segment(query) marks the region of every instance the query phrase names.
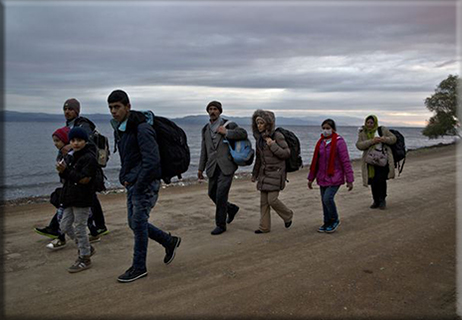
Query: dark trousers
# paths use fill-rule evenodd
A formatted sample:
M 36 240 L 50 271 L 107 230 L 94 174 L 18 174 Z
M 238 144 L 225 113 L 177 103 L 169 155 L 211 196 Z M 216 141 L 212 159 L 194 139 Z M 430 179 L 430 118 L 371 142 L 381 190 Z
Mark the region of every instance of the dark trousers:
M 213 177 L 209 177 L 208 188 L 208 194 L 211 200 L 215 203 L 216 207 L 216 211 L 215 218 L 216 226 L 226 229 L 226 223 L 227 213 L 237 210 L 237 206 L 229 202 L 228 201 L 229 190 L 230 190 L 233 179 L 234 174 L 226 175 L 225 176 L 217 164 Z
M 171 235 L 152 225 L 149 221 L 150 212 L 157 202 L 160 185 L 160 180 L 154 180 L 143 193 L 135 193 L 134 186 L 129 186 L 127 189 L 127 207 L 128 223 L 134 234 L 134 245 L 133 262 L 132 266 L 136 269 L 142 270 L 146 270 L 146 261 L 148 244 L 148 240 L 151 239 L 166 247 L 172 243 L 172 239 Z
M 97 230 L 106 229 L 104 216 L 101 205 L 98 199 L 96 193 L 94 196 L 92 205 L 87 223 L 88 228 L 90 231 L 91 235 L 95 236 L 98 234 Z M 60 232 L 59 227 L 58 214 L 58 210 L 49 223 L 49 227 L 54 230 L 60 233 L 59 239 L 65 240 L 65 235 Z
M 380 203 L 384 201 L 387 196 L 387 181 L 389 170 L 388 165 L 384 167 L 374 166 L 375 174 L 373 178 L 369 178 L 368 182 L 371 186 L 372 193 L 373 199 L 375 203 Z

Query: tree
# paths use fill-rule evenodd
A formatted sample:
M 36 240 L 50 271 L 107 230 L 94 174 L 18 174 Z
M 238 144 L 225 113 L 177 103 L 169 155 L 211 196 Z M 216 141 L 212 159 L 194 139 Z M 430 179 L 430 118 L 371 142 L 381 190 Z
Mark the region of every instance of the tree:
M 436 114 L 430 118 L 427 125 L 422 132 L 422 134 L 432 139 L 440 136 L 451 135 L 456 135 L 460 137 L 460 131 L 459 133 L 460 124 L 458 116 L 458 93 L 457 91 L 459 79 L 457 75 L 449 75 L 448 78 L 442 81 L 435 90 L 435 92 L 432 96 L 425 98 L 425 107 Z

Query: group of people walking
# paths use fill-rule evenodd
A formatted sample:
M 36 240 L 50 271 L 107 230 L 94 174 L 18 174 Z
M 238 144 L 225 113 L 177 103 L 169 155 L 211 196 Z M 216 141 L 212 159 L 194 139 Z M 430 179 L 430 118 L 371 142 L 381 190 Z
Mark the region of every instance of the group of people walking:
M 114 130 L 115 144 L 122 162 L 118 180 L 126 188 L 128 224 L 134 236 L 133 263 L 118 279 L 119 282 L 130 282 L 147 275 L 146 258 L 149 238 L 165 247 L 164 264 L 172 263 L 182 238 L 161 230 L 149 222 L 150 212 L 158 200 L 161 176 L 160 154 L 156 132 L 146 118 L 145 113 L 132 110 L 127 92 L 116 90 L 109 95 L 107 102 L 112 117 L 111 124 Z M 99 240 L 102 235 L 108 233 L 94 186 L 98 165 L 90 137 L 92 128 L 79 118 L 80 104 L 76 99 L 68 99 L 63 107 L 67 121 L 66 126 L 55 131 L 52 136 L 55 145 L 59 150 L 56 167 L 63 184 L 59 197 L 57 213 L 48 227 L 35 230 L 44 235 L 56 237 L 47 248 L 54 249 L 64 247 L 66 234 L 77 243 L 78 259 L 67 271 L 78 272 L 91 267 L 91 256 L 96 252 L 90 242 Z M 223 106 L 219 101 L 212 101 L 205 106 L 210 119 L 202 129 L 201 151 L 197 176 L 199 180 L 205 180 L 204 171 L 208 178 L 208 195 L 215 205 L 215 227 L 210 233 L 215 236 L 224 233 L 239 211 L 239 206 L 229 201 L 229 193 L 237 166 L 230 154 L 228 141 L 248 139 L 248 133 L 237 124 L 221 117 Z M 260 194 L 260 222 L 255 234 L 263 234 L 271 231 L 271 208 L 282 218 L 285 228 L 292 227 L 294 212 L 279 199 L 280 192 L 284 189 L 287 178 L 286 161 L 290 156 L 291 151 L 283 134 L 275 129 L 276 118 L 272 111 L 256 110 L 252 117 L 252 132 L 255 139 L 256 156 L 251 178 Z M 334 120 L 328 118 L 321 124 L 322 134 L 315 148 L 308 175 L 308 189 L 312 189 L 315 180 L 320 187 L 323 212 L 323 223 L 318 232 L 333 233 L 338 228 L 340 221 L 334 198 L 340 187 L 346 182 L 349 192 L 353 189 L 354 176 L 345 140 L 338 134 Z M 373 200 L 371 208 L 386 209 L 386 179 L 394 178 L 394 167 L 393 156 L 389 146 L 396 142 L 396 138 L 385 126 L 378 127 L 378 118 L 372 115 L 367 117 L 358 135 L 357 148 L 363 150 L 362 167 L 363 185 L 371 185 Z M 387 166 L 383 167 L 366 163 L 366 156 L 371 149 L 384 151 L 388 156 Z M 86 232 L 86 225 L 90 230 L 90 236 Z

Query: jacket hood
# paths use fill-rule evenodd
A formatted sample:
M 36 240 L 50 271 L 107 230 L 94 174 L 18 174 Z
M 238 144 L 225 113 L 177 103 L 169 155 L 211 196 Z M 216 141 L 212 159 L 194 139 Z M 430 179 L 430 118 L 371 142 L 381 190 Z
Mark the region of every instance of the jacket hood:
M 266 131 L 262 134 L 266 136 L 270 136 L 274 133 L 275 129 L 275 116 L 273 112 L 265 110 L 259 109 L 254 112 L 254 113 L 252 117 L 252 128 L 253 134 L 256 139 L 258 139 L 261 134 L 258 129 L 256 122 L 257 117 L 260 117 L 264 119 L 266 123 Z

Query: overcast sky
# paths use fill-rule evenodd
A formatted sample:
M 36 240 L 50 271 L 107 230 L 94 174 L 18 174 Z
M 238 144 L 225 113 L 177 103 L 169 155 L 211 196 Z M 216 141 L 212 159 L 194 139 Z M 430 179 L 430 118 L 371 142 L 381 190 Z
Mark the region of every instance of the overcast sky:
M 108 112 L 106 100 L 111 91 L 119 88 L 128 92 L 134 109 L 150 109 L 159 115 L 170 117 L 205 114 L 205 105 L 212 100 L 221 100 L 226 115 L 249 116 L 258 108 L 274 110 L 277 116 L 303 117 L 312 115 L 347 116 L 363 118 L 372 112 L 388 123 L 423 126 L 431 115 L 424 106 L 424 99 L 433 93 L 436 86 L 450 74 L 458 74 L 459 64 L 456 55 L 456 1 L 434 1 L 394 2 L 374 1 L 325 3 L 308 1 L 283 2 L 263 1 L 246 3 L 229 1 L 223 2 L 78 2 L 70 3 L 5 1 L 6 109 L 15 111 L 61 113 L 64 100 L 73 96 L 80 101 L 84 114 Z

